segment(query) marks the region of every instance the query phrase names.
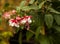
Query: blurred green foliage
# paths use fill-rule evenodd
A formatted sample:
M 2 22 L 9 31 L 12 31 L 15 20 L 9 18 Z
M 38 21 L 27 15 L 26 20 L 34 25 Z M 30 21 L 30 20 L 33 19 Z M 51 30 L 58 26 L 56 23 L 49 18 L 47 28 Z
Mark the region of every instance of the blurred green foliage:
M 30 29 L 29 30 L 26 30 L 25 36 L 26 36 L 25 42 L 28 42 L 32 40 L 35 41 L 34 44 L 36 43 L 37 44 L 39 43 L 39 44 L 60 44 L 60 1 L 59 0 L 56 1 L 56 0 L 30 0 L 29 3 L 28 0 L 22 0 L 19 6 L 13 6 L 8 4 L 5 4 L 4 8 L 6 8 L 7 10 L 9 9 L 7 9 L 8 8 L 10 7 L 10 10 L 12 8 L 16 9 L 18 14 L 20 14 L 20 16 L 22 16 L 26 14 L 28 15 L 32 15 L 32 20 L 33 20 L 32 24 L 30 25 Z M 20 29 L 21 30 L 19 34 L 19 42 L 21 44 L 23 43 L 23 40 L 22 37 L 24 34 L 22 33 L 23 30 Z M 11 35 L 11 33 L 9 35 Z M 6 6 L 9 6 L 9 7 Z M 25 29 L 23 28 L 23 29 Z M 34 38 L 32 39 L 32 38 Z M 27 2 L 28 2 L 28 3 Z

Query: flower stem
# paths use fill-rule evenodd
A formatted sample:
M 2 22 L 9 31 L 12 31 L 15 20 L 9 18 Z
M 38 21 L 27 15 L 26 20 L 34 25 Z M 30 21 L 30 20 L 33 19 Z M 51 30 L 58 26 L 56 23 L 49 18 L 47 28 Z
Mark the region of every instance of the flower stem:
M 33 33 L 34 34 L 36 33 L 31 30 L 27 30 Z

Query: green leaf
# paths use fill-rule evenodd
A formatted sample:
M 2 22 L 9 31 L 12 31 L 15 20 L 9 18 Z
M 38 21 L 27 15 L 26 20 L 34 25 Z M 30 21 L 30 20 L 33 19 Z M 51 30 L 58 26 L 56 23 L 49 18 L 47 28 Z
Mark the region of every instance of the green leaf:
M 38 6 L 33 5 L 31 6 L 25 6 L 21 8 L 22 10 L 27 11 L 28 11 L 32 9 L 37 10 L 38 8 Z
M 36 10 L 40 8 L 36 5 L 26 6 L 25 5 L 26 1 L 22 1 L 20 4 L 20 6 L 16 7 L 17 12 L 20 12 L 20 10 L 27 11 L 31 10 L 32 9 Z M 31 3 L 33 3 L 32 0 L 31 0 L 30 4 Z M 33 0 L 34 1 L 36 0 Z
M 30 0 L 29 4 L 33 4 L 35 0 Z
M 45 37 L 42 36 L 40 42 L 40 44 L 50 44 L 50 43 L 47 37 L 43 36 Z
M 60 26 L 53 26 L 53 28 L 57 30 L 59 33 L 60 31 Z
M 40 10 L 46 1 L 44 1 L 39 4 L 39 8 Z
M 54 15 L 54 18 L 57 24 L 60 25 L 60 15 Z
M 28 31 L 26 33 L 26 40 L 29 41 L 34 34 Z
M 29 6 L 24 6 L 26 7 L 22 7 L 22 10 L 27 11 L 31 9 Z
M 53 23 L 53 16 L 50 14 L 46 14 L 45 17 L 45 22 L 48 28 L 51 28 Z
M 31 5 L 30 8 L 36 10 L 40 8 L 36 5 Z
M 39 27 L 37 28 L 35 34 L 36 32 L 35 38 L 38 39 L 40 32 L 40 31 L 42 28 L 43 27 Z
M 50 11 L 51 12 L 58 14 L 60 14 L 60 12 L 59 12 L 52 8 L 48 8 Z
M 41 4 L 42 0 L 37 0 L 39 4 L 40 2 Z
M 16 7 L 17 12 L 20 12 L 20 7 Z
M 24 7 L 26 2 L 26 0 L 22 1 L 20 4 L 20 8 Z
M 25 6 L 26 0 L 25 0 L 23 1 L 22 1 L 18 7 L 16 7 L 17 12 L 20 12 L 20 9 Z

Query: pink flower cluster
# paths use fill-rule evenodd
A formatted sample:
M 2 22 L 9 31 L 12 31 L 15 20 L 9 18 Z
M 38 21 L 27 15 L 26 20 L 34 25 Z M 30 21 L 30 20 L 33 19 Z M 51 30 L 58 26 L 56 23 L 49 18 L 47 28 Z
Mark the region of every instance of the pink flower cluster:
M 16 10 L 9 10 L 11 11 L 7 11 L 3 13 L 3 18 L 8 19 L 10 19 L 12 17 L 10 16 L 16 14 Z
M 30 26 L 28 25 L 33 22 L 32 21 L 32 19 L 31 21 L 32 16 L 25 16 L 21 17 L 17 15 L 16 14 L 16 10 L 11 10 L 3 13 L 3 19 L 4 17 L 7 21 L 8 19 L 9 25 L 10 26 L 15 27 L 26 26 L 27 27 L 27 31 L 28 30 Z M 10 17 L 13 16 L 15 17 Z
M 33 16 L 25 16 L 21 18 L 22 17 L 18 16 L 14 19 L 10 19 L 9 22 L 10 27 L 11 26 L 20 27 L 20 25 L 23 25 L 28 23 L 29 24 L 32 22 L 31 17 Z

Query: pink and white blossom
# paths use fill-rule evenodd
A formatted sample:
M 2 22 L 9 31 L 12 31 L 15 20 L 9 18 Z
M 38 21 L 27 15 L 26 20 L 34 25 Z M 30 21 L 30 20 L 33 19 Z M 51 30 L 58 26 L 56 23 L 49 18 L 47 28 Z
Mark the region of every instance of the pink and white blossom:
M 28 21 L 26 22 L 31 23 L 32 22 L 31 18 L 33 17 L 31 16 L 24 16 L 24 18 Z
M 10 19 L 9 21 L 9 25 L 13 27 L 13 26 L 18 27 L 19 27 L 19 24 L 17 20 L 15 19 Z
M 18 27 L 21 25 L 19 24 L 25 25 L 29 27 L 29 24 L 32 23 L 31 16 L 25 16 L 21 18 L 20 16 L 17 16 L 16 19 L 10 19 L 9 21 L 9 25 L 13 27 L 13 26 Z
M 27 19 L 26 18 L 22 18 L 20 22 L 21 24 L 25 24 L 27 21 Z
M 26 24 L 28 22 L 30 25 L 31 21 L 32 23 L 31 16 L 24 16 L 20 22 L 22 24 Z

